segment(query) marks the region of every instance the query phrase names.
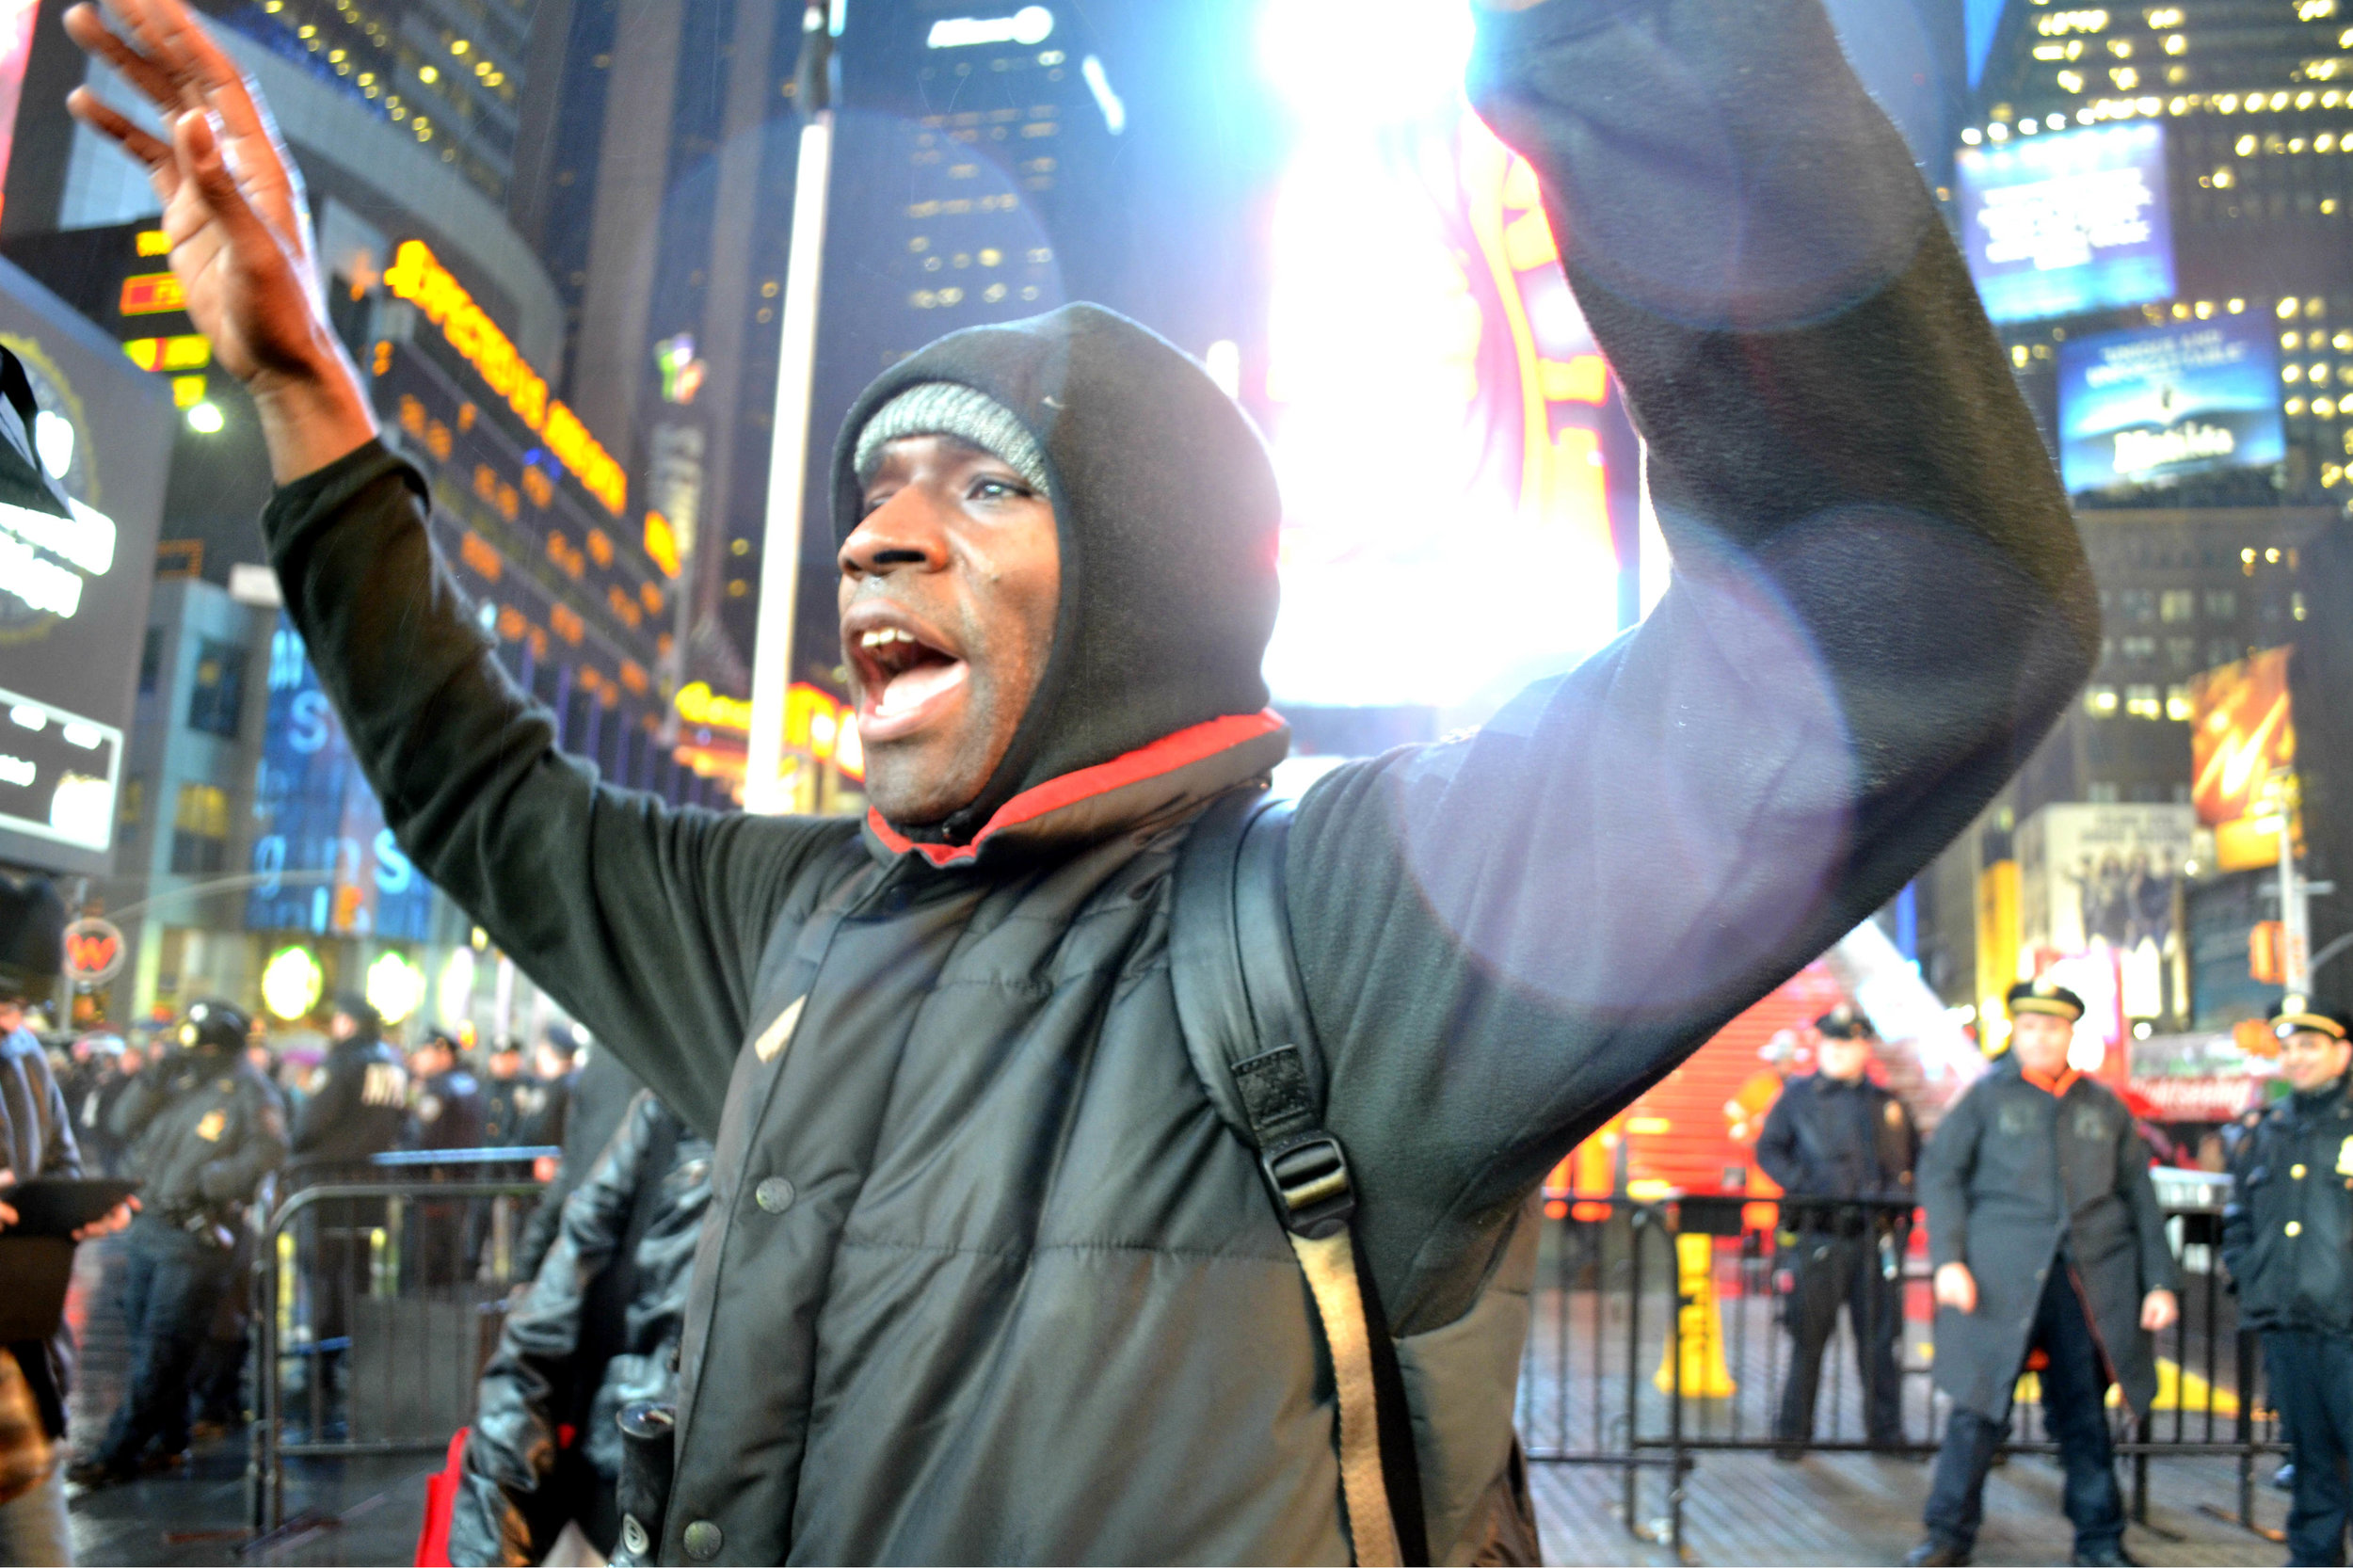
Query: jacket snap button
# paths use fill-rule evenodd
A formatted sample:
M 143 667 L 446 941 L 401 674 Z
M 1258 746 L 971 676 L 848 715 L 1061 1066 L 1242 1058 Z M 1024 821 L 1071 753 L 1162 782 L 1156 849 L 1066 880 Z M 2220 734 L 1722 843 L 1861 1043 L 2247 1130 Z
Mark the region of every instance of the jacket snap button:
M 795 1199 L 796 1193 L 792 1183 L 781 1176 L 772 1176 L 760 1181 L 755 1190 L 755 1202 L 762 1211 L 772 1214 L 781 1213 L 790 1208 Z
M 2289 1238 L 2299 1236 L 2302 1228 L 2299 1221 L 2288 1221 L 2284 1227 L 2284 1232 Z
M 683 1533 L 683 1544 L 689 1555 L 698 1560 L 707 1560 L 716 1555 L 721 1547 L 723 1539 L 720 1528 L 709 1520 L 697 1520 L 688 1525 Z
M 623 1545 L 632 1556 L 644 1556 L 649 1544 L 648 1536 L 642 1523 L 632 1514 L 624 1514 L 621 1534 Z
M 2292 1166 L 2290 1173 L 2292 1178 L 2300 1180 L 2304 1178 L 2307 1173 L 2307 1167 L 2300 1162 Z

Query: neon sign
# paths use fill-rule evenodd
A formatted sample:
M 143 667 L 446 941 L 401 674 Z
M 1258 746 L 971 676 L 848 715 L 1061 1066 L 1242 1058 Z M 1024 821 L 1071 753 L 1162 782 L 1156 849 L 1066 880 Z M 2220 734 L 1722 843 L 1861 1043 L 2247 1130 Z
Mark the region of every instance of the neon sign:
M 421 240 L 402 242 L 383 280 L 394 296 L 412 303 L 441 330 L 451 348 L 462 357 L 531 430 L 542 436 L 557 459 L 611 512 L 619 516 L 627 505 L 627 479 L 623 470 L 565 404 L 550 397 L 547 383 Z

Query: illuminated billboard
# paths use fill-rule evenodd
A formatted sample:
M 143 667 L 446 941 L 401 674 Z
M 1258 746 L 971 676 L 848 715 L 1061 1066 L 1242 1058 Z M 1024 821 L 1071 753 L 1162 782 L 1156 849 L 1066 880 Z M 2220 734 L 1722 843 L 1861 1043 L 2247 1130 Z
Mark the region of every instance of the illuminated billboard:
M 2290 795 L 2288 781 L 2297 752 L 2288 674 L 2291 648 L 2280 647 L 2201 674 L 2191 680 L 2193 769 L 2192 801 L 2200 822 L 2216 829 L 2217 858 L 2224 870 L 2245 870 L 2277 862 L 2280 802 Z
M 1965 253 L 1987 312 L 1996 323 L 2017 322 L 2134 306 L 2171 297 L 2176 286 L 2167 196 L 2165 127 L 2143 122 L 2040 135 L 1993 146 L 1963 148 L 1957 156 L 1958 184 Z
M 2058 359 L 2059 441 L 2063 479 L 2070 493 L 2155 482 L 2224 468 L 2266 466 L 2285 459 L 2285 435 L 2280 402 L 2279 351 L 2268 323 L 2260 317 L 2242 316 L 2106 334 L 2063 343 Z
M 175 417 L 168 392 L 125 360 L 119 345 L 12 265 L 0 262 L 0 342 L 22 362 L 39 410 L 30 432 L 37 458 L 74 505 L 70 520 L 18 506 L 0 506 L 0 860 L 87 875 L 110 873 L 116 807 Z
M 2047 805 L 2022 822 L 2016 834 L 2021 945 L 2034 955 L 2039 973 L 2055 961 L 2087 955 L 2112 955 L 2118 1004 L 2124 1017 L 2154 1018 L 2169 1013 L 2167 977 L 2184 950 L 2175 912 L 2181 879 L 2192 855 L 2197 816 L 2186 804 L 2063 804 Z
M 1470 39 L 1468 11 L 1390 0 L 1370 6 L 1341 29 L 1314 0 L 1275 0 L 1261 12 L 1260 63 L 1292 118 L 1293 136 L 1272 214 L 1265 408 L 1283 494 L 1282 610 L 1264 666 L 1277 702 L 1337 706 L 1413 705 L 1475 712 L 1592 652 L 1618 631 L 1620 565 L 1612 546 L 1610 452 L 1631 450 L 1606 365 L 1563 278 L 1533 170 L 1470 113 L 1460 88 Z M 1496 615 L 1493 577 L 1461 570 L 1465 541 L 1476 539 L 1481 558 L 1510 563 L 1513 582 L 1545 584 L 1541 612 Z
M 423 940 L 429 935 L 432 887 L 397 845 L 290 617 L 281 613 L 271 645 L 264 753 L 256 776 L 253 809 L 258 827 L 249 869 L 256 880 L 247 896 L 246 924 L 250 930 Z

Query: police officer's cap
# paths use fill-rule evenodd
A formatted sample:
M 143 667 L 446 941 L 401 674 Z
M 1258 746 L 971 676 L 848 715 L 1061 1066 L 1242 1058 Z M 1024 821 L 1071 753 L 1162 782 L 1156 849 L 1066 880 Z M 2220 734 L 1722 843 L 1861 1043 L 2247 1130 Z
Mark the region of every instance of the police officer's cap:
M 1842 1002 L 1815 1020 L 1815 1027 L 1822 1037 L 1831 1039 L 1862 1040 L 1875 1038 L 1875 1032 L 1869 1022 L 1852 1005 Z
M 216 998 L 194 1002 L 186 1011 L 174 1037 L 183 1048 L 232 1051 L 244 1048 L 251 1030 L 248 1016 L 232 1003 Z
M 2316 1032 L 2340 1041 L 2353 1035 L 2353 1020 L 2342 1010 L 2323 1008 L 2306 995 L 2291 992 L 2282 996 L 2270 1009 L 2267 1017 L 2276 1035 L 2283 1039 L 2294 1033 L 2303 1032 Z
M 2009 990 L 2006 998 L 2009 1012 L 2013 1018 L 2025 1014 L 2041 1014 L 2057 1016 L 2072 1021 L 2081 1019 L 2087 1011 L 2085 1002 L 2076 993 L 2045 978 L 2021 982 Z
M 338 995 L 333 1001 L 334 1012 L 349 1016 L 364 1031 L 381 1030 L 382 1024 L 380 1012 L 363 997 L 356 993 L 346 992 Z
M 560 1022 L 549 1024 L 544 1032 L 544 1043 L 568 1060 L 577 1054 L 580 1042 L 571 1025 Z

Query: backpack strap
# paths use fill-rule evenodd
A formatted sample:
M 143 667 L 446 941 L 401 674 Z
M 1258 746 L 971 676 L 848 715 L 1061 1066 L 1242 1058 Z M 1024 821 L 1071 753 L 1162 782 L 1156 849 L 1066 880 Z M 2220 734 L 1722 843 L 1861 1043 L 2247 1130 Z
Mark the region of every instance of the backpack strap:
M 1322 1124 L 1323 1064 L 1293 958 L 1282 877 L 1291 804 L 1242 790 L 1218 799 L 1195 822 L 1177 859 L 1170 944 L 1173 984 L 1188 1055 L 1223 1118 L 1252 1147 L 1311 1294 L 1333 1366 L 1338 1408 L 1342 1490 L 1356 1562 L 1367 1567 L 1429 1562 L 1417 1456 L 1394 1345 L 1353 1227 L 1357 1197 L 1343 1149 Z

